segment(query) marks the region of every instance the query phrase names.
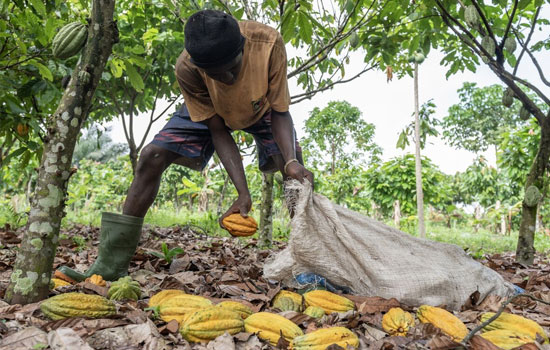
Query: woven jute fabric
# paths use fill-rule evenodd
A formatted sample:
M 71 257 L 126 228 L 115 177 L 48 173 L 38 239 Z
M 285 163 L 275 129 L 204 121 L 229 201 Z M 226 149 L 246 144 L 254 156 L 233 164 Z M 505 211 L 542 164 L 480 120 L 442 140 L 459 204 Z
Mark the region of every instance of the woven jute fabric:
M 324 277 L 334 284 L 351 288 L 354 294 L 398 299 L 402 303 L 412 306 L 427 305 L 446 305 L 448 309 L 459 310 L 473 292 L 479 291 L 481 300 L 491 294 L 507 297 L 514 295 L 514 287 L 494 271 L 473 260 L 459 246 L 417 238 L 368 217 L 335 204 L 323 196 L 313 192 L 310 185 L 294 181 L 286 184 L 285 192 L 287 199 L 295 214 L 291 222 L 291 232 L 287 248 L 269 257 L 264 266 L 264 276 L 271 280 L 277 280 L 290 287 L 301 288 L 293 277 L 301 273 L 314 273 Z

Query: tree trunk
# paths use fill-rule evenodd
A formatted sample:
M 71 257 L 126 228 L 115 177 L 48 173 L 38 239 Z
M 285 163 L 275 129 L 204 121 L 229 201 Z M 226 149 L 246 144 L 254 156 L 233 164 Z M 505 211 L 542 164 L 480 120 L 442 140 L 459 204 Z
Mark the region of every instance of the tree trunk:
M 400 229 L 400 221 L 401 217 L 400 204 L 399 200 L 395 200 L 393 205 L 394 209 L 394 224 L 396 228 Z
M 530 207 L 526 205 L 525 199 L 522 204 L 522 214 L 519 232 L 516 254 L 516 261 L 529 266 L 533 263 L 535 254 L 534 241 L 535 231 L 537 216 L 537 206 Z M 526 180 L 525 189 L 531 186 L 535 186 L 543 193 L 544 178 L 550 156 L 550 118 L 545 118 L 540 126 L 541 128 L 541 137 L 538 151 Z
M 499 200 L 497 200 L 495 204 L 495 208 L 496 216 L 497 217 L 501 216 L 499 214 L 501 207 L 501 201 Z M 497 234 L 499 233 L 499 229 L 498 224 L 495 224 L 494 232 Z
M 262 176 L 262 197 L 260 211 L 260 235 L 259 240 L 260 246 L 265 247 L 271 247 L 272 243 L 272 234 L 273 228 L 272 224 L 273 206 L 273 187 L 274 175 L 270 173 L 269 174 L 263 173 Z
M 209 198 L 208 194 L 209 176 L 209 168 L 210 167 L 206 166 L 203 171 L 203 175 L 205 178 L 204 184 L 199 194 L 199 211 L 204 212 L 208 211 L 208 204 Z
M 542 203 L 539 202 L 538 206 L 537 204 L 537 208 L 536 219 L 537 217 L 536 223 L 535 232 L 542 232 L 543 228 L 542 220 L 541 209 Z
M 506 219 L 506 214 L 503 212 L 502 212 L 500 217 L 501 219 L 500 225 L 501 227 L 500 231 L 501 235 L 506 235 L 507 228 Z
M 418 78 L 418 63 L 415 63 L 414 80 L 415 120 L 415 143 L 416 187 L 417 206 L 418 228 L 419 236 L 425 239 L 426 233 L 425 234 L 424 212 L 423 194 L 422 183 L 422 170 L 420 148 L 421 148 L 420 139 L 420 131 L 419 108 Z
M 477 204 L 474 210 L 474 218 L 476 222 L 474 226 L 474 232 L 477 234 L 481 226 L 479 222 L 479 221 L 481 218 L 481 208 L 479 204 Z
M 508 222 L 506 228 L 506 235 L 510 236 L 512 233 L 512 209 L 509 209 L 508 212 Z
M 334 175 L 335 173 L 335 165 L 336 159 L 335 161 L 336 155 L 336 147 L 334 143 L 333 143 L 331 148 L 332 148 L 331 152 L 332 156 L 331 169 L 331 175 Z
M 129 150 L 129 155 L 133 172 L 134 176 L 137 168 L 138 158 L 138 152 L 136 146 L 134 142 L 128 142 Z
M 44 140 L 44 149 L 38 173 L 36 190 L 31 201 L 31 208 L 26 231 L 23 236 L 6 294 L 6 300 L 11 303 L 28 304 L 44 299 L 49 294 L 49 284 L 57 245 L 61 222 L 64 215 L 68 181 L 75 170 L 71 169 L 71 162 L 75 145 L 82 125 L 87 117 L 94 93 L 112 49 L 112 45 L 118 41 L 118 34 L 115 23 L 113 22 L 114 0 L 93 0 L 91 18 L 86 46 L 81 53 L 81 59 L 74 70 L 69 84 L 55 113 L 49 120 L 47 135 Z

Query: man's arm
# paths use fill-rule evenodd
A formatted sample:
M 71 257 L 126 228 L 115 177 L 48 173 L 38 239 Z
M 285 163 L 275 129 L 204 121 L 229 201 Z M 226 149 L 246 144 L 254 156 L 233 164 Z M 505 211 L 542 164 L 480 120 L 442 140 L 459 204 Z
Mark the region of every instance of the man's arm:
M 278 146 L 285 162 L 296 158 L 295 138 L 293 122 L 291 116 L 289 112 L 280 112 L 272 110 L 271 115 L 272 127 L 272 131 L 274 139 Z
M 289 112 L 279 112 L 272 109 L 272 131 L 274 139 L 281 152 L 284 163 L 287 164 L 285 171 L 282 175 L 286 177 L 290 177 L 303 182 L 304 178 L 308 180 L 313 185 L 314 183 L 313 174 L 303 166 L 301 160 L 292 162 L 291 160 L 298 160 L 296 153 L 295 142 L 296 142 L 292 118 Z
M 227 216 L 234 213 L 239 213 L 243 216 L 246 217 L 251 208 L 252 203 L 239 150 L 225 124 L 223 120 L 220 116 L 216 115 L 204 122 L 208 127 L 211 134 L 215 149 L 221 161 L 238 192 L 238 198 L 225 214 L 219 220 L 221 226 L 222 220 Z

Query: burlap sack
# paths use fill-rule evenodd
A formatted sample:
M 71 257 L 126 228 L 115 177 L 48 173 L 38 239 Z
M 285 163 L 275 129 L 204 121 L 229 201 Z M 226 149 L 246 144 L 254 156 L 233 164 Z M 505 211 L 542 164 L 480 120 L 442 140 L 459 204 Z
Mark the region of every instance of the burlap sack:
M 494 271 L 473 260 L 459 246 L 417 238 L 365 216 L 334 204 L 323 196 L 313 193 L 309 184 L 304 185 L 294 181 L 286 185 L 286 193 L 292 193 L 292 198 L 286 198 L 296 210 L 291 223 L 291 231 L 288 248 L 269 258 L 264 267 L 264 277 L 280 281 L 287 286 L 300 288 L 293 276 L 303 273 L 315 273 L 338 285 L 350 287 L 355 294 L 367 296 L 393 297 L 410 306 L 429 305 L 446 305 L 450 309 L 459 309 L 473 292 L 480 291 L 482 301 L 489 293 L 507 297 L 514 295 L 514 287 Z

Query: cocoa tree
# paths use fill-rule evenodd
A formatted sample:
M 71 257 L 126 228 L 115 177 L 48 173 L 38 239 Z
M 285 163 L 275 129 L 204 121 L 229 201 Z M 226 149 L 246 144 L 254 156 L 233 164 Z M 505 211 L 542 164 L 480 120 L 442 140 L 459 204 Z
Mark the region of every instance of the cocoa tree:
M 56 110 L 48 119 L 46 135 L 44 139 L 43 153 L 38 172 L 36 191 L 31 201 L 31 209 L 26 230 L 23 235 L 21 244 L 6 293 L 6 300 L 12 303 L 20 303 L 25 304 L 43 299 L 49 293 L 49 285 L 62 217 L 63 217 L 67 185 L 72 173 L 71 162 L 73 152 L 81 127 L 87 116 L 95 90 L 99 82 L 113 45 L 118 39 L 116 25 L 113 20 L 114 0 L 94 0 L 91 7 L 87 42 L 81 53 L 81 58 L 72 73 L 70 81 Z
M 445 56 L 441 63 L 450 65 L 448 75 L 464 69 L 475 71 L 476 65 L 482 62 L 506 85 L 510 97 L 519 101 L 522 106 L 518 112 L 522 118 L 535 118 L 540 128 L 540 142 L 525 182 L 525 192 L 534 194 L 525 198 L 522 204 L 522 215 L 516 253 L 516 261 L 529 265 L 533 262 L 535 250 L 534 245 L 537 206 L 545 183 L 550 155 L 550 98 L 539 86 L 550 87 L 550 82 L 546 77 L 544 68 L 539 62 L 539 55 L 548 50 L 548 37 L 537 37 L 537 32 L 548 32 L 548 21 L 541 16 L 541 11 L 550 4 L 541 0 L 529 1 L 498 2 L 487 5 L 477 0 L 461 2 L 430 0 L 419 6 L 418 11 L 424 18 L 422 25 L 425 30 L 431 29 L 430 42 L 440 44 Z M 518 75 L 519 66 L 531 65 L 537 71 L 540 83 L 530 82 Z M 544 105 L 539 107 L 529 92 L 542 101 Z
M 498 84 L 479 88 L 476 83 L 466 81 L 458 91 L 459 102 L 449 107 L 447 114 L 442 120 L 443 136 L 449 145 L 477 153 L 486 151 L 492 146 L 497 154 L 502 133 L 524 123 L 519 117 L 517 111 L 521 105 L 519 101 L 515 101 L 515 108 L 509 108 L 503 105 L 502 101 L 505 88 Z

